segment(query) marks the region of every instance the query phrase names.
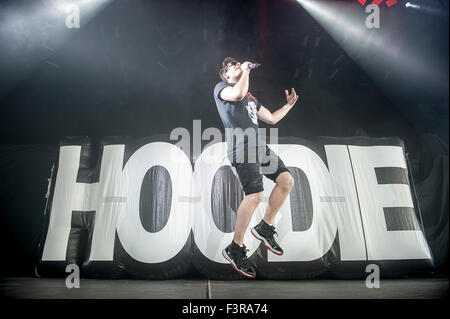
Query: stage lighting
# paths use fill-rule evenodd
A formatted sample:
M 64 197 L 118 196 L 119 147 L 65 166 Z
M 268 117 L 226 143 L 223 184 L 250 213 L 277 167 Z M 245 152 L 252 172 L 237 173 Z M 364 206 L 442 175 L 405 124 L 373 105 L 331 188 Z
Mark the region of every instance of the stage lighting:
M 53 67 L 58 64 L 46 60 L 59 48 L 71 39 L 75 29 L 86 26 L 100 12 L 114 0 L 46 0 L 44 1 L 10 1 L 0 7 L 0 42 L 2 46 L 0 53 L 0 61 L 13 61 L 17 63 L 2 63 L 2 74 L 5 74 L 4 80 L 0 84 L 0 96 L 1 96 L 22 79 L 40 62 Z M 71 24 L 66 22 L 75 22 L 79 16 L 82 24 L 75 23 Z
M 429 6 L 423 5 L 414 4 L 409 2 L 408 1 L 405 5 L 406 8 L 410 8 L 419 10 L 424 13 L 437 15 L 438 16 L 443 16 L 447 17 L 448 16 L 448 12 L 445 12 L 445 10 L 441 10 L 437 8 Z
M 398 16 L 391 10 L 385 10 L 383 17 L 383 23 L 380 28 L 369 28 L 365 22 L 367 18 L 366 11 L 356 4 L 342 1 L 328 1 L 298 0 L 296 1 L 305 9 L 342 48 L 353 61 L 357 64 L 381 87 L 385 88 L 387 92 L 392 92 L 394 87 L 402 88 L 406 87 L 405 78 L 409 87 L 423 87 L 424 83 L 434 90 L 444 90 L 446 75 L 445 71 L 441 68 L 420 49 L 419 38 L 413 42 L 403 43 L 396 26 Z M 395 74 L 397 79 L 402 79 L 403 87 L 388 83 L 384 80 L 388 70 L 392 72 L 390 78 Z M 425 12 L 425 8 L 407 1 L 408 7 Z M 411 18 L 408 22 L 414 22 Z
M 57 1 L 53 1 L 52 3 L 55 8 L 64 12 L 71 11 L 74 6 L 76 6 L 81 7 L 90 2 L 92 1 L 90 0 L 77 0 L 79 1 L 71 0 L 59 0 Z
M 408 1 L 405 5 L 406 8 L 412 8 L 419 9 L 420 7 L 419 5 L 413 4 L 409 2 Z

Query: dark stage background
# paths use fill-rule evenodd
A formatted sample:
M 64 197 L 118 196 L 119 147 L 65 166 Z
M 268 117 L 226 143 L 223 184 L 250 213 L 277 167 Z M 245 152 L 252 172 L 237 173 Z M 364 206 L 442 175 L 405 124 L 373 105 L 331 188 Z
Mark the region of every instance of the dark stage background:
M 340 136 L 401 137 L 407 149 L 428 240 L 439 268 L 444 269 L 448 256 L 448 1 L 425 1 L 429 6 L 445 14 L 438 16 L 406 8 L 403 0 L 390 8 L 380 4 L 383 27 L 377 32 L 389 34 L 390 43 L 399 51 L 398 59 L 407 59 L 411 52 L 417 52 L 435 82 L 417 75 L 414 79 L 397 69 L 388 68 L 387 57 L 364 51 L 364 43 L 356 43 L 369 61 L 385 73 L 382 81 L 376 80 L 364 71 L 311 15 L 297 1 L 281 0 L 216 1 L 134 0 L 99 1 L 105 4 L 95 11 L 82 6 L 80 29 L 69 29 L 64 26 L 66 14 L 55 9 L 56 0 L 0 1 L 0 189 L 2 274 L 34 274 L 34 250 L 42 227 L 47 182 L 53 162 L 57 161 L 57 144 L 66 136 L 89 136 L 95 140 L 107 136 L 129 136 L 136 138 L 168 133 L 176 127 L 184 127 L 191 131 L 193 119 L 201 119 L 202 129 L 216 127 L 224 131 L 213 98 L 213 89 L 218 80 L 219 65 L 225 57 L 232 56 L 241 61 L 254 61 L 262 64 L 262 68 L 251 72 L 250 90 L 269 110 L 274 111 L 285 103 L 284 90 L 293 87 L 301 97 L 296 105 L 277 126 L 279 136 L 293 136 L 310 139 L 320 136 Z M 342 1 L 359 6 L 356 0 Z

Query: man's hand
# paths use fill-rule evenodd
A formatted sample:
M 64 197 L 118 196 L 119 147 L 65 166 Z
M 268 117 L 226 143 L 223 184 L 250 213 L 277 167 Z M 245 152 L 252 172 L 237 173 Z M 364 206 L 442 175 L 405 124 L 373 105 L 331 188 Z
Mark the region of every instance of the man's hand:
M 263 106 L 262 105 L 257 113 L 258 118 L 267 123 L 273 125 L 277 123 L 290 111 L 292 107 L 296 102 L 298 98 L 298 97 L 293 87 L 290 95 L 288 91 L 289 90 L 285 90 L 287 104 L 286 104 L 276 111 L 272 113 L 267 109 Z
M 298 98 L 298 96 L 293 88 L 292 89 L 291 94 L 289 94 L 288 90 L 285 90 L 286 97 L 287 103 L 291 105 L 291 106 L 295 104 Z
M 249 70 L 249 71 L 251 70 L 250 65 L 251 64 L 253 63 L 247 61 L 243 63 L 242 62 L 241 67 L 242 71 Z

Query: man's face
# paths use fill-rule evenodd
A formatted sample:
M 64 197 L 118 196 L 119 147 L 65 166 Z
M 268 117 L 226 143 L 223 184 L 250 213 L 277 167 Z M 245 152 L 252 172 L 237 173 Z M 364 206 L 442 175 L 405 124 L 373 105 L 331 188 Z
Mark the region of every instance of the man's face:
M 241 64 L 240 62 L 230 62 L 227 67 L 227 71 L 225 72 L 225 76 L 228 77 L 228 80 L 232 80 L 235 79 L 235 80 L 239 79 L 242 73 Z

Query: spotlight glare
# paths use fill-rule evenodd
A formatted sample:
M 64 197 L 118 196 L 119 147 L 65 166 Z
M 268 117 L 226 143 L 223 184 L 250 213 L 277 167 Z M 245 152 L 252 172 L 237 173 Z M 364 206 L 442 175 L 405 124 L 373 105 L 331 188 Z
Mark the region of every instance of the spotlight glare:
M 367 17 L 364 11 L 358 6 L 347 3 L 343 1 L 325 1 L 297 0 L 300 5 L 305 9 L 342 48 L 348 55 L 352 59 L 375 81 L 384 81 L 385 74 L 380 70 L 385 69 L 395 69 L 397 74 L 401 74 L 404 77 L 411 78 L 411 85 L 416 85 L 412 80 L 417 78 L 437 86 L 441 85 L 442 80 L 437 80 L 437 78 L 443 79 L 443 73 L 433 66 L 430 66 L 420 54 L 413 52 L 399 56 L 403 46 L 395 40 L 397 35 L 392 29 L 386 28 L 372 30 L 366 26 Z M 419 10 L 425 8 L 407 1 L 408 11 L 412 9 Z M 390 23 L 394 23 L 391 18 Z
M 406 8 L 420 9 L 421 7 L 420 5 L 409 3 L 411 2 L 407 2 L 405 5 Z

